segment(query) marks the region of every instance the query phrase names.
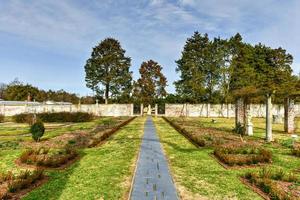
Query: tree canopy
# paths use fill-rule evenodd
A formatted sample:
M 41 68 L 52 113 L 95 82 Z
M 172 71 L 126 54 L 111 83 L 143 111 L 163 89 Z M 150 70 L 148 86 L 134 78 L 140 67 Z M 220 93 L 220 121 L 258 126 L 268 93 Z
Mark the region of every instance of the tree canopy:
M 116 99 L 117 98 L 129 98 L 132 87 L 131 80 L 132 82 L 132 73 L 129 69 L 131 61 L 131 58 L 125 56 L 125 50 L 121 48 L 120 42 L 115 39 L 111 38 L 107 38 L 102 41 L 95 47 L 94 47 L 90 57 L 87 61 L 85 67 L 85 74 L 86 86 L 94 91 L 98 95 L 103 95 L 107 103 L 109 97 Z
M 165 97 L 167 93 L 165 89 L 167 85 L 167 81 L 165 76 L 163 75 L 162 71 L 162 67 L 156 62 L 152 60 L 148 60 L 150 61 L 143 62 L 140 67 L 139 72 L 141 77 L 134 83 L 134 88 L 133 95 L 136 101 L 144 103 L 146 105 L 153 104 L 155 100 Z
M 197 102 L 226 103 L 231 102 L 236 98 L 242 97 L 246 99 L 250 99 L 258 101 L 262 101 L 262 96 L 276 93 L 278 97 L 286 97 L 293 94 L 297 89 L 297 85 L 298 77 L 293 75 L 291 65 L 293 61 L 293 57 L 289 54 L 281 47 L 274 49 L 261 44 L 253 45 L 243 42 L 242 37 L 239 33 L 228 39 L 215 38 L 209 39 L 208 35 L 195 32 L 190 39 L 188 38 L 182 52 L 181 58 L 176 61 L 177 65 L 177 72 L 180 73 L 180 79 L 175 82 L 176 90 L 179 95 L 188 101 L 193 103 Z

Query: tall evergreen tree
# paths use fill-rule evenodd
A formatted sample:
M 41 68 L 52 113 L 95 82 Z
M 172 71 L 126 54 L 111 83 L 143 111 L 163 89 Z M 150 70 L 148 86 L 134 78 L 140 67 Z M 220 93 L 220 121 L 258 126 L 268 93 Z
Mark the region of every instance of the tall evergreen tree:
M 208 48 L 210 42 L 207 34 L 202 36 L 199 32 L 195 32 L 191 38 L 188 38 L 185 45 L 180 59 L 176 61 L 177 65 L 176 71 L 180 73 L 180 80 L 175 82 L 176 90 L 178 94 L 191 101 L 195 101 L 197 102 L 205 100 L 206 90 L 205 86 L 206 76 L 204 69 L 207 64 L 206 59 L 209 53 L 209 46 Z
M 164 97 L 168 94 L 167 93 L 165 89 L 167 85 L 167 81 L 165 76 L 163 75 L 162 71 L 162 67 L 156 62 L 152 60 L 148 60 L 150 61 L 144 62 L 142 63 L 140 69 L 139 68 L 140 75 L 141 77 L 135 82 L 134 86 L 134 90 L 133 94 L 136 99 L 146 105 L 153 104 L 156 99 Z
M 125 56 L 125 51 L 117 40 L 112 38 L 107 38 L 102 41 L 95 47 L 93 49 L 91 56 L 87 61 L 85 67 L 86 76 L 85 78 L 87 87 L 91 88 L 94 91 L 99 95 L 104 95 L 107 104 L 109 97 L 116 98 L 121 96 L 124 97 L 129 97 L 132 85 L 131 83 L 132 79 L 132 73 L 129 68 L 131 62 L 131 58 Z

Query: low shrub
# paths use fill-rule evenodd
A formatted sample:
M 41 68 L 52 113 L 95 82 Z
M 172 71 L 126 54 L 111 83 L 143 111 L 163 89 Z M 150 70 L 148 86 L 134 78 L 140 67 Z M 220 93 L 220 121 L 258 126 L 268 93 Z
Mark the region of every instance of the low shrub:
M 30 133 L 32 134 L 32 138 L 36 141 L 40 141 L 41 137 L 44 135 L 45 129 L 43 122 L 39 121 L 37 122 L 35 122 L 30 128 Z
M 299 180 L 293 175 L 287 175 L 281 170 L 273 171 L 269 169 L 264 168 L 259 172 L 247 172 L 243 177 L 253 185 L 254 185 L 260 189 L 269 196 L 271 200 L 294 200 L 299 199 L 299 196 L 292 192 L 287 190 L 291 189 L 299 184 Z M 278 184 L 281 182 L 287 183 L 291 186 L 287 188 L 282 188 L 282 184 Z
M 33 124 L 34 119 L 34 115 L 32 114 L 25 113 L 21 113 L 21 114 L 14 115 L 12 118 L 14 122 L 19 123 L 24 123 Z
M 292 149 L 292 154 L 298 157 L 300 157 L 300 145 L 296 145 L 298 146 L 293 146 Z
M 3 123 L 5 119 L 4 115 L 0 114 L 0 123 Z
M 39 119 L 43 121 L 44 122 L 82 122 L 88 122 L 93 120 L 94 118 L 95 117 L 91 114 L 83 112 L 73 112 L 75 113 L 67 112 L 60 112 L 56 113 L 41 113 L 37 115 Z
M 246 129 L 244 125 L 243 125 L 239 122 L 238 121 L 237 126 L 233 129 L 233 133 L 234 132 L 238 134 L 243 136 L 244 134 L 245 136 Z
M 65 164 L 69 161 L 72 160 L 78 156 L 78 154 L 76 150 L 72 148 L 68 147 L 67 147 L 60 149 L 51 149 L 45 148 L 41 147 L 43 148 L 33 149 L 29 149 L 23 152 L 20 157 L 20 161 L 27 164 L 32 165 L 48 167 L 59 167 L 64 164 Z
M 37 169 L 38 170 L 28 171 L 30 170 L 21 171 L 18 175 L 14 175 L 11 171 L 6 174 L 1 174 L 0 177 L 0 187 L 2 184 L 6 185 L 6 190 L 1 190 L 0 195 L 0 199 L 6 199 L 10 198 L 9 192 L 10 193 L 14 193 L 20 190 L 25 189 L 31 187 L 31 185 L 44 178 L 44 174 L 43 170 Z
M 249 165 L 261 163 L 267 163 L 271 162 L 272 158 L 272 156 L 271 152 L 263 148 L 255 146 L 256 145 L 235 144 L 230 144 L 232 145 L 228 145 L 220 146 L 216 147 L 214 151 L 214 155 L 221 161 L 226 164 L 230 166 L 239 165 Z

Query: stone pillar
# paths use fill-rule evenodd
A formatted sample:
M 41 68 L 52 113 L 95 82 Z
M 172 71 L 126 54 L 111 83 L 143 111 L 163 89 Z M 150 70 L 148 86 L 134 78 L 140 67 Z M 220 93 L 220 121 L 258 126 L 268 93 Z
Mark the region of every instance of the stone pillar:
M 159 115 L 158 114 L 158 104 L 155 104 L 155 116 Z
M 240 98 L 236 101 L 235 108 L 235 118 L 236 128 L 238 124 L 244 125 L 245 123 L 245 116 L 244 101 L 242 98 Z
M 251 109 L 250 105 L 247 105 L 246 116 L 246 135 L 251 136 L 253 135 L 253 129 L 252 116 Z
M 292 99 L 286 98 L 284 104 L 284 131 L 288 133 L 294 133 L 295 129 L 294 124 L 295 115 L 295 111 L 294 100 Z
M 144 108 L 143 104 L 141 104 L 140 107 L 140 115 L 143 116 Z
M 207 118 L 210 117 L 210 103 L 207 103 L 207 111 L 206 116 Z
M 267 96 L 266 109 L 266 140 L 267 142 L 271 142 L 273 140 L 272 135 L 272 108 L 271 95 L 269 95 Z

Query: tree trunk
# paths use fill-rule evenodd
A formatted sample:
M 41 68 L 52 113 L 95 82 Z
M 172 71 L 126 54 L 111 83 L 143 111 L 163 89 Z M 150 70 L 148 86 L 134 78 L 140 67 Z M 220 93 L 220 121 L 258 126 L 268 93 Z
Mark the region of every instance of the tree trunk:
M 105 93 L 105 104 L 108 104 L 109 92 L 109 83 L 106 84 Z
M 244 99 L 240 98 L 238 99 L 237 100 L 235 106 L 235 123 L 237 129 L 238 125 L 238 124 L 243 125 L 245 124 L 245 114 Z
M 295 112 L 294 105 L 294 100 L 287 98 L 286 98 L 284 102 L 284 131 L 288 133 L 294 133 L 295 128 L 294 125 Z
M 267 142 L 271 142 L 273 140 L 272 135 L 272 108 L 271 95 L 267 95 L 266 108 L 266 140 Z

